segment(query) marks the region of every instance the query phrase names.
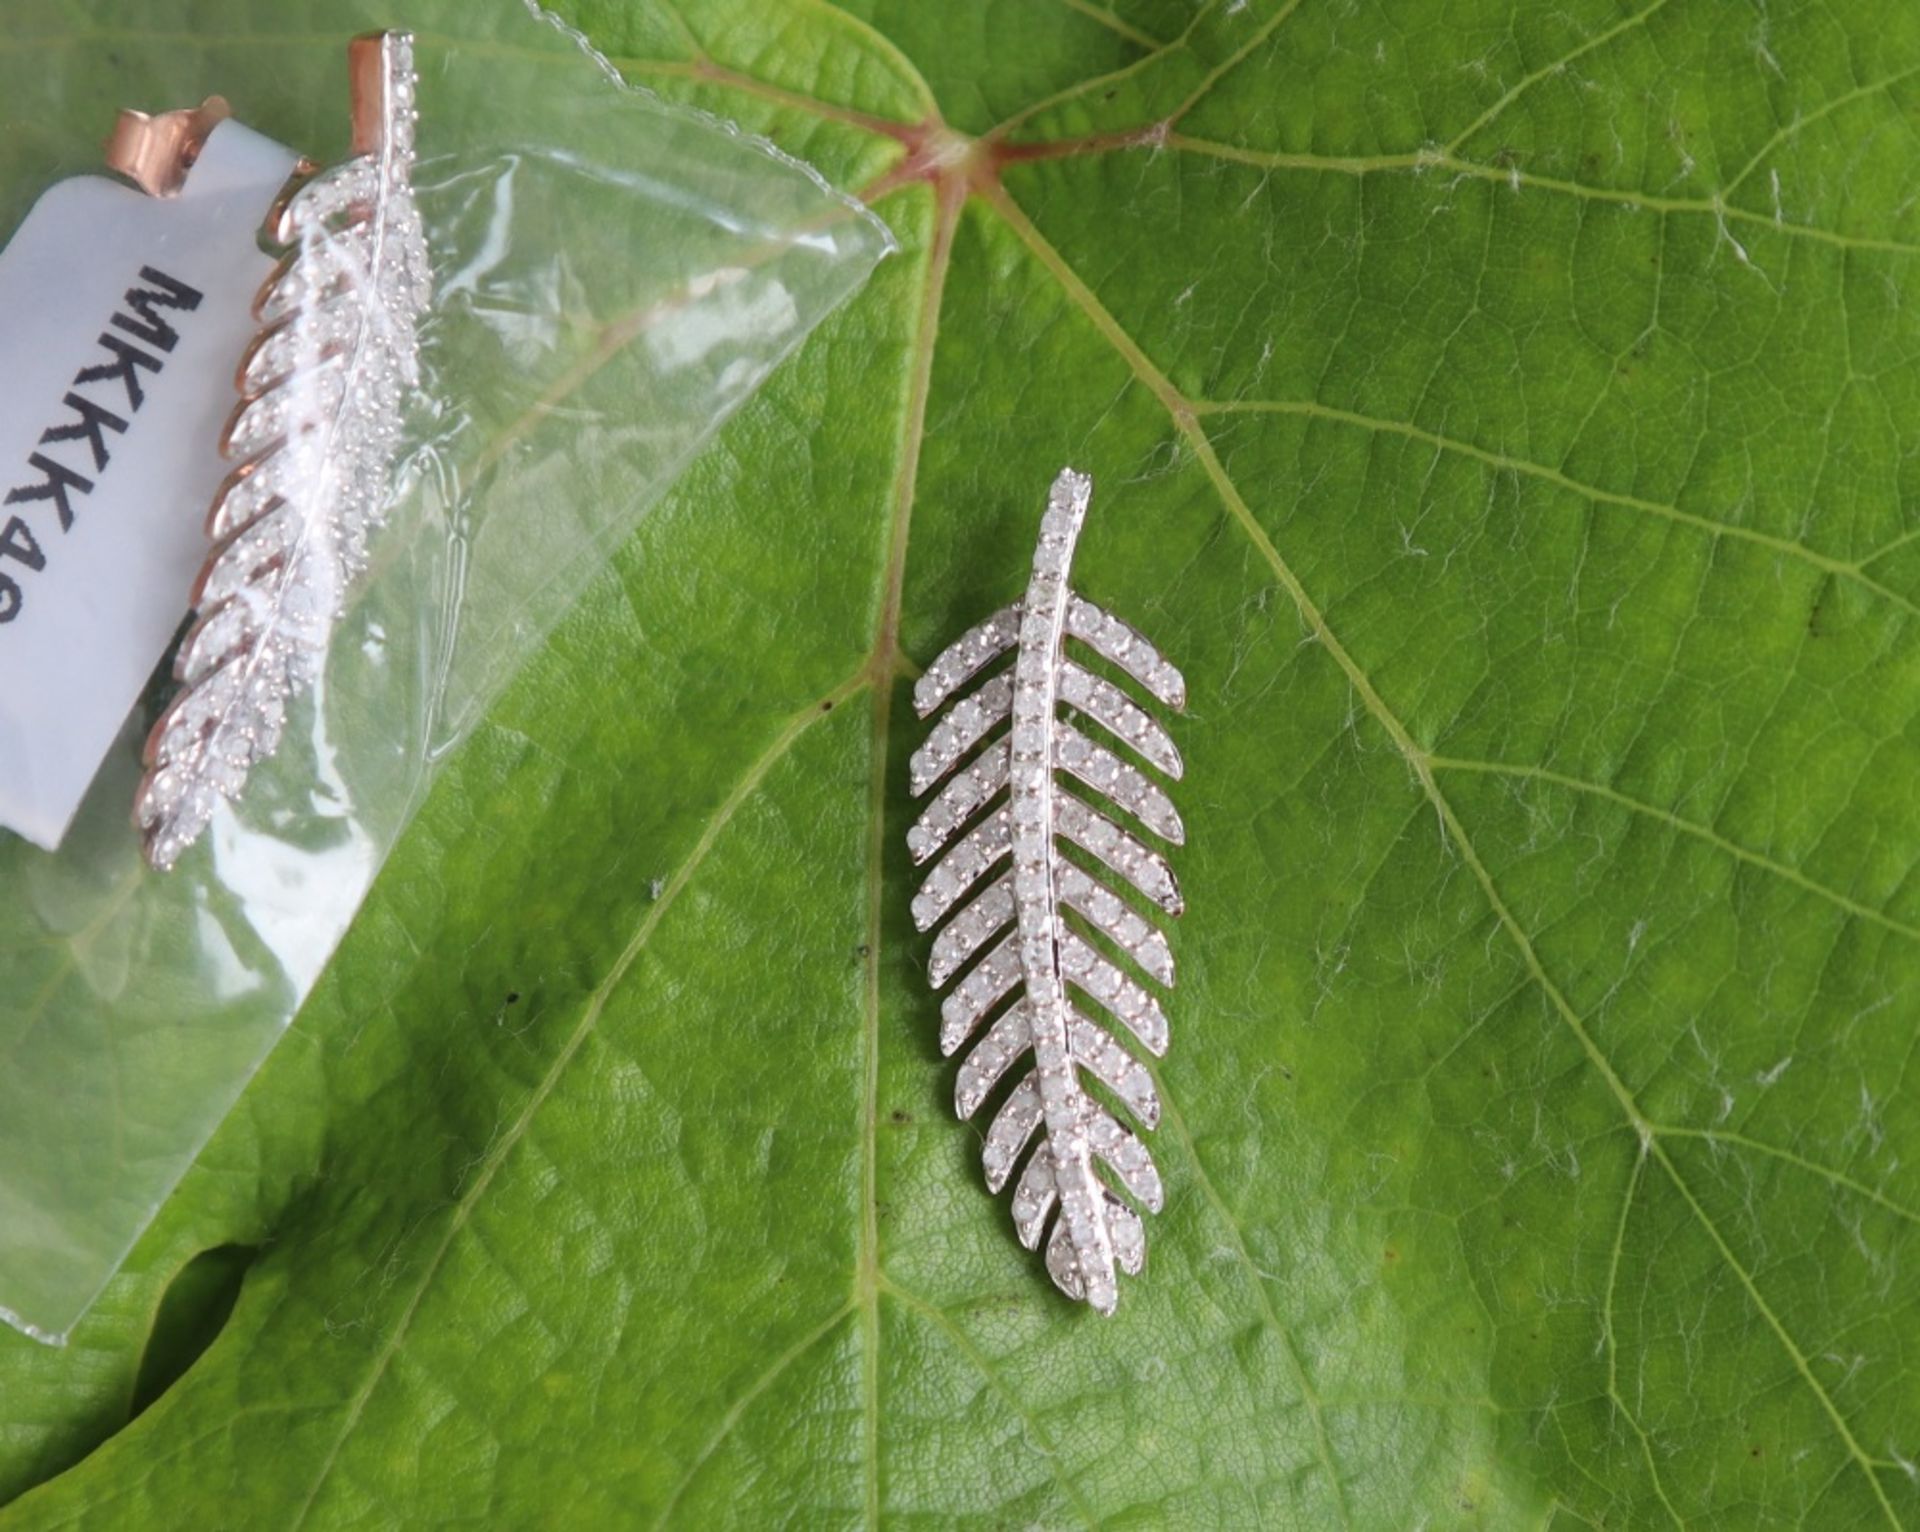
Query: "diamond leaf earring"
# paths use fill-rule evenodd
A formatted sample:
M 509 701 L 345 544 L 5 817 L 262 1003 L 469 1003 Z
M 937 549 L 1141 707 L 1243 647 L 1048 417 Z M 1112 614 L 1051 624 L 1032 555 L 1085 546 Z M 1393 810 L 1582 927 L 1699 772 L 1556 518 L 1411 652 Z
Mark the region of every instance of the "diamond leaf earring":
M 936 990 L 973 963 L 942 1003 L 941 1048 L 951 1056 L 993 1018 L 960 1067 L 954 1104 L 962 1120 L 972 1116 L 1009 1071 L 1031 1054 L 1031 1066 L 997 1111 L 986 1134 L 982 1157 L 989 1190 L 1000 1191 L 1037 1135 L 1012 1199 L 1016 1234 L 1028 1249 L 1037 1249 L 1051 1219 L 1045 1265 L 1061 1290 L 1107 1314 L 1117 1306 L 1116 1268 L 1135 1275 L 1145 1266 L 1144 1227 L 1134 1204 L 1158 1212 L 1162 1185 L 1145 1145 L 1086 1088 L 1095 1081 L 1146 1128 L 1156 1126 L 1161 1108 L 1150 1073 L 1114 1036 L 1113 1020 L 1154 1057 L 1168 1048 L 1167 1022 L 1157 1000 L 1108 950 L 1159 987 L 1173 985 L 1173 960 L 1165 936 L 1117 886 L 1170 916 L 1183 908 L 1168 862 L 1096 802 L 1172 846 L 1185 839 L 1181 818 L 1155 778 L 1101 740 L 1108 739 L 1164 779 L 1181 777 L 1182 759 L 1163 725 L 1116 683 L 1085 667 L 1066 647 L 1070 639 L 1169 709 L 1184 708 L 1186 683 L 1143 636 L 1070 591 L 1067 574 L 1093 491 L 1090 477 L 1067 468 L 1052 485 L 1025 597 L 968 632 L 938 657 L 916 684 L 915 703 L 922 718 L 948 709 L 910 763 L 915 798 L 945 783 L 907 835 L 916 865 L 946 851 L 922 883 L 911 910 L 921 931 L 938 926 L 928 974 Z M 956 702 L 955 693 L 1011 651 L 1015 660 Z M 1076 718 L 1099 726 L 1098 738 L 1082 732 Z M 988 881 L 1004 857 L 1010 870 Z
M 383 523 L 404 395 L 419 383 L 417 320 L 431 295 L 428 255 L 411 188 L 416 112 L 412 38 L 392 32 L 357 37 L 350 45 L 353 137 L 351 158 L 326 170 L 305 164 L 266 221 L 265 238 L 285 254 L 254 303 L 259 332 L 238 366 L 239 401 L 224 431 L 220 450 L 234 466 L 208 514 L 213 545 L 192 597 L 197 617 L 177 656 L 175 674 L 183 689 L 149 737 L 134 816 L 152 866 L 169 869 L 206 829 L 220 801 L 240 792 L 252 767 L 276 752 L 290 698 L 318 678 L 348 587 L 367 564 L 368 540 Z

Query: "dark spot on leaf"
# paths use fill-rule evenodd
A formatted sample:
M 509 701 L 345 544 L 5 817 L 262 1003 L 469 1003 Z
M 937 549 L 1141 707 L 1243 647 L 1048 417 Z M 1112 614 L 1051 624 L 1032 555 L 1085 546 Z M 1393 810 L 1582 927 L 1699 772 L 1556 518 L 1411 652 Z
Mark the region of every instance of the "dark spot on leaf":
M 1827 630 L 1825 624 L 1825 596 L 1815 602 L 1809 613 L 1806 627 L 1810 638 L 1818 639 L 1827 636 Z
M 1388 1263 L 1395 1262 L 1399 1259 L 1399 1252 L 1393 1247 L 1389 1246 L 1384 1249 L 1384 1258 Z
M 855 954 L 856 961 L 864 962 L 871 954 L 871 946 L 866 943 L 861 943 L 855 949 Z
M 907 1124 L 913 1120 L 905 1110 L 896 1108 L 890 1114 L 891 1121 L 897 1124 Z
M 1750 1447 L 1749 1452 L 1750 1457 L 1757 1460 L 1764 1456 L 1764 1449 L 1760 1444 L 1755 1444 Z
M 832 698 L 821 701 L 820 708 L 821 713 L 830 713 L 833 709 L 835 704 Z
M 517 1004 L 521 997 L 519 991 L 509 991 L 505 997 L 505 1004 L 510 1005 Z
M 134 1417 L 143 1412 L 183 1376 L 216 1339 L 234 1309 L 245 1274 L 258 1252 L 246 1247 L 231 1244 L 200 1253 L 184 1266 L 161 1298 L 136 1377 L 130 1412 Z

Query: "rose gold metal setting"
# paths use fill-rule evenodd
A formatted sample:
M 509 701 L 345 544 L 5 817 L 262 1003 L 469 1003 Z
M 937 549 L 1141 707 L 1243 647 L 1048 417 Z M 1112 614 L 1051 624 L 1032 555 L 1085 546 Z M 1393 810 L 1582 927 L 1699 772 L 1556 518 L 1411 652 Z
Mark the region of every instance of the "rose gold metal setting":
M 386 124 L 389 119 L 389 74 L 386 53 L 387 33 L 375 32 L 355 36 L 348 45 L 352 133 L 352 155 L 359 156 L 380 152 L 385 148 Z
M 213 129 L 232 115 L 226 99 L 213 95 L 199 107 L 152 114 L 124 108 L 105 146 L 106 164 L 154 198 L 169 198 L 179 194 Z

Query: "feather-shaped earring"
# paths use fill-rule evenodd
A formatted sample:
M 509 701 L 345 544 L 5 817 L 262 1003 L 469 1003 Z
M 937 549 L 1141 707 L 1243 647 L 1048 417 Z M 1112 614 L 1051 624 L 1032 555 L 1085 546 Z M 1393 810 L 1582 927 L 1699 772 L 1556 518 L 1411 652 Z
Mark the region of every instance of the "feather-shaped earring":
M 1185 839 L 1178 812 L 1154 778 L 1075 724 L 1083 718 L 1161 777 L 1179 779 L 1182 759 L 1163 725 L 1120 686 L 1082 665 L 1066 648 L 1071 639 L 1168 708 L 1184 707 L 1185 681 L 1143 636 L 1070 591 L 1067 575 L 1091 497 L 1092 479 L 1068 468 L 1053 483 L 1025 597 L 959 638 L 918 679 L 914 702 L 924 719 L 1010 650 L 1015 661 L 953 704 L 910 761 L 914 797 L 946 784 L 907 834 L 911 856 L 919 864 L 946 850 L 913 899 L 912 916 L 922 932 L 945 921 L 933 945 L 929 978 L 937 990 L 993 942 L 942 1003 L 941 1048 L 951 1055 L 999 1012 L 961 1065 L 955 1110 L 968 1119 L 1014 1066 L 1031 1054 L 1032 1066 L 1000 1107 L 986 1133 L 983 1160 L 988 1187 L 999 1192 L 1037 1135 L 1012 1199 L 1016 1233 L 1027 1249 L 1037 1248 L 1052 1219 L 1045 1260 L 1057 1286 L 1106 1314 L 1117 1305 L 1116 1268 L 1135 1275 L 1145 1265 L 1144 1227 L 1133 1203 L 1158 1212 L 1163 1190 L 1147 1148 L 1085 1085 L 1094 1080 L 1145 1127 L 1156 1126 L 1160 1109 L 1152 1078 L 1110 1028 L 1079 1009 L 1069 988 L 1156 1057 L 1168 1047 L 1167 1021 L 1157 1001 L 1106 949 L 1161 987 L 1173 985 L 1173 960 L 1165 937 L 1115 885 L 1171 916 L 1181 913 L 1180 894 L 1167 861 L 1087 797 L 1091 793 L 1168 845 Z M 1011 868 L 993 881 L 988 876 L 1009 856 Z
M 412 195 L 415 79 L 411 36 L 384 32 L 356 38 L 349 47 L 354 113 L 351 158 L 325 170 L 305 164 L 268 218 L 264 235 L 284 256 L 254 302 L 259 332 L 238 366 L 239 403 L 225 428 L 220 449 L 235 466 L 215 498 L 207 525 L 214 544 L 192 596 L 197 617 L 177 656 L 175 674 L 183 689 L 152 731 L 134 814 L 150 863 L 167 870 L 205 830 L 221 800 L 239 793 L 251 769 L 278 748 L 289 698 L 316 680 L 349 585 L 366 566 L 368 539 L 383 523 L 404 398 L 419 382 L 417 320 L 430 298 L 429 258 Z

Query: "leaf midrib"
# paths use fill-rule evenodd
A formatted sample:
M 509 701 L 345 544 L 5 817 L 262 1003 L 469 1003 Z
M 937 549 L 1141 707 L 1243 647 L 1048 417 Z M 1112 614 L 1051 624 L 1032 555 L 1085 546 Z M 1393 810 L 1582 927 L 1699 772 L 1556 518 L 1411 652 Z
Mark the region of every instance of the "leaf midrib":
M 887 671 L 874 684 L 869 787 L 869 835 L 865 870 L 868 892 L 864 1021 L 864 1071 L 861 1102 L 862 1184 L 856 1290 L 863 1331 L 863 1411 L 867 1525 L 878 1526 L 882 1501 L 879 1477 L 879 1295 L 883 1278 L 879 1247 L 878 1189 L 879 1058 L 881 1027 L 880 953 L 884 929 L 884 865 L 890 734 L 898 678 L 907 667 L 899 642 L 906 565 L 932 379 L 933 360 L 963 189 L 943 188 L 937 199 L 925 280 L 907 367 L 907 386 L 888 534 L 883 592 L 870 663 Z

